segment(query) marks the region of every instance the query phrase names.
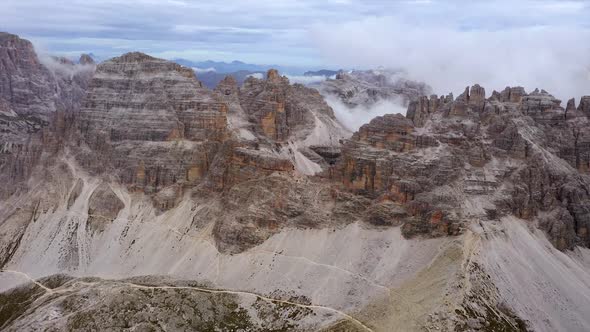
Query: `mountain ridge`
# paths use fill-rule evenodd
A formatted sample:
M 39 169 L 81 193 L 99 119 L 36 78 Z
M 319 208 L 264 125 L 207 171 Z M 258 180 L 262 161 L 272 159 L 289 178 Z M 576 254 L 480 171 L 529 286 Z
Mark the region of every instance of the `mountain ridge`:
M 458 96 L 421 96 L 408 100 L 408 114 L 378 116 L 352 134 L 343 128 L 319 91 L 291 82 L 276 70 L 268 70 L 265 79 L 248 78 L 241 87 L 229 76 L 212 91 L 203 86 L 191 68 L 135 51 L 89 67 L 92 75 L 62 76 L 41 63 L 12 61 L 14 70 L 0 72 L 4 83 L 15 77 L 43 77 L 48 85 L 62 87 L 55 108 L 47 106 L 44 89 L 22 91 L 30 105 L 10 97 L 0 104 L 0 128 L 13 128 L 13 115 L 43 117 L 35 131 L 21 130 L 2 137 L 2 203 L 0 207 L 0 318 L 0 328 L 10 331 L 33 329 L 75 330 L 82 329 L 200 329 L 407 331 L 427 329 L 454 330 L 573 330 L 590 326 L 584 310 L 589 305 L 590 219 L 590 161 L 589 96 L 568 102 L 565 108 L 549 92 L 512 87 L 487 96 L 484 88 L 475 84 Z M 35 60 L 33 46 L 22 42 L 18 51 Z M 1 85 L 0 97 L 11 91 Z

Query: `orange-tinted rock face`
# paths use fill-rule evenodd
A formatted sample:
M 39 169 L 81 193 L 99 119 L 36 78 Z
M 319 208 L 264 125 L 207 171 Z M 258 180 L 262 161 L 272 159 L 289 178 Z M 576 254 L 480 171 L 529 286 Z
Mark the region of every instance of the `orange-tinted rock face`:
M 394 175 L 396 171 L 388 160 L 391 156 L 410 152 L 419 149 L 437 146 L 438 142 L 432 138 L 416 134 L 412 121 L 399 114 L 394 115 L 390 114 L 374 118 L 369 124 L 362 126 L 344 146 L 342 161 L 337 164 L 333 173 L 348 189 L 371 194 L 382 194 L 390 189 L 397 201 L 403 202 L 406 195 L 401 188 L 395 186 L 403 186 L 396 181 Z
M 290 159 L 282 158 L 270 153 L 241 147 L 232 147 L 227 149 L 224 157 L 218 158 L 215 165 L 216 171 L 210 175 L 218 189 L 227 189 L 239 183 L 253 179 L 260 178 L 276 172 L 283 173 L 288 173 L 293 171 L 294 167 Z
M 279 119 L 284 112 L 284 106 L 280 103 L 276 103 L 278 104 L 273 105 L 267 114 L 261 118 L 260 123 L 261 128 L 265 136 L 273 139 L 277 139 L 278 135 L 277 127 L 281 125 L 277 125 L 277 114 L 279 114 Z
M 330 118 L 335 119 L 332 109 L 327 104 L 317 90 L 308 88 L 302 85 L 291 85 L 286 77 L 280 76 L 276 70 L 272 69 L 268 72 L 266 80 L 259 80 L 255 78 L 248 78 L 239 91 L 239 99 L 241 107 L 246 114 L 250 122 L 254 124 L 255 131 L 262 136 L 266 137 L 278 142 L 283 142 L 296 135 L 300 132 L 311 127 L 315 124 L 314 116 L 310 110 L 324 115 Z M 224 82 L 223 86 L 228 85 Z
M 351 159 L 346 160 L 345 167 L 343 171 L 343 183 L 346 188 L 356 191 L 366 190 L 367 191 L 375 191 L 375 170 L 376 166 L 374 162 L 359 161 L 351 158 Z
M 198 180 L 202 178 L 206 172 L 206 169 L 204 169 L 199 165 L 193 165 L 188 168 L 187 173 L 187 179 L 189 182 L 193 182 Z
M 402 152 L 409 151 L 415 148 L 416 144 L 416 137 L 413 135 L 414 127 L 411 121 L 399 114 L 393 115 L 389 114 L 373 119 L 368 125 L 363 125 L 353 137 L 353 139 L 370 145 L 376 148 L 382 149 L 386 149 L 398 152 Z
M 403 204 L 408 202 L 414 200 L 414 193 L 410 184 L 402 182 L 398 182 L 400 183 L 395 183 L 391 185 L 389 189 L 390 195 L 395 201 Z

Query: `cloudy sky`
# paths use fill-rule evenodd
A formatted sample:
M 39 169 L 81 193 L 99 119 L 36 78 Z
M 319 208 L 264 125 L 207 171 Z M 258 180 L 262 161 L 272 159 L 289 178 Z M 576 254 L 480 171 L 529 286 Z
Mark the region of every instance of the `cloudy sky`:
M 0 5 L 0 29 L 30 38 L 41 51 L 69 55 L 91 52 L 104 58 L 135 50 L 166 58 L 208 59 L 228 61 L 236 59 L 252 63 L 337 68 L 399 67 L 408 70 L 414 78 L 426 80 L 442 93 L 476 82 L 492 84 L 495 89 L 511 84 L 521 84 L 530 87 L 541 81 L 548 87 L 561 89 L 556 94 L 581 93 L 583 88 L 576 89 L 571 86 L 590 82 L 590 3 L 586 1 L 523 1 L 411 0 L 403 1 L 381 0 L 226 0 L 222 1 L 190 0 L 1 0 Z

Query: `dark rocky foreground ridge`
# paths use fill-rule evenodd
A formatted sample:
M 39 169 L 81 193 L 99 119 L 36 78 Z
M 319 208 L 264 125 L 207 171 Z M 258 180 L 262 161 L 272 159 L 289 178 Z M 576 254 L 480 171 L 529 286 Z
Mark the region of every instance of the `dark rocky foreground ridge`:
M 489 330 L 561 329 L 565 326 L 585 327 L 584 317 L 569 318 L 570 325 L 551 325 L 521 304 L 531 299 L 505 300 L 513 279 L 494 274 L 496 261 L 482 254 L 478 242 L 509 236 L 512 223 L 543 231 L 553 246 L 567 255 L 590 247 L 590 126 L 590 96 L 568 101 L 565 109 L 549 92 L 514 87 L 486 96 L 485 88 L 475 85 L 459 96 L 436 96 L 412 98 L 406 115 L 391 114 L 375 118 L 352 135 L 344 129 L 318 91 L 289 81 L 272 69 L 263 80 L 249 77 L 241 87 L 229 76 L 213 91 L 203 87 L 191 69 L 141 53 L 129 53 L 95 65 L 85 56 L 78 65 L 56 57 L 42 63 L 29 42 L 11 34 L 0 34 L 0 181 L 0 267 L 7 271 L 28 271 L 39 277 L 64 272 L 79 276 L 104 276 L 112 279 L 142 275 L 167 275 L 203 281 L 203 289 L 239 288 L 262 302 L 255 310 L 242 293 L 216 299 L 196 297 L 187 288 L 161 288 L 168 283 L 157 278 L 152 289 L 138 289 L 112 281 L 93 281 L 90 288 L 82 281 L 39 295 L 33 284 L 4 294 L 0 306 L 1 327 L 10 330 L 85 330 L 78 320 L 56 318 L 43 324 L 43 315 L 58 307 L 63 317 L 107 317 L 121 306 L 115 292 L 121 288 L 135 316 L 118 320 L 111 330 L 138 328 L 168 330 L 175 314 L 146 291 L 156 289 L 171 297 L 181 296 L 186 305 L 201 308 L 207 303 L 221 303 L 219 311 L 200 310 L 199 319 L 176 330 L 214 329 L 229 330 L 268 330 L 275 316 L 276 330 L 331 328 L 337 330 L 393 330 L 397 318 L 409 323 L 401 329 L 413 330 L 425 326 L 447 330 Z M 146 322 L 142 300 L 153 304 L 164 318 Z M 18 313 L 8 312 L 16 293 L 24 291 L 27 305 Z M 83 300 L 98 304 L 102 311 L 71 313 Z M 335 279 L 336 295 L 316 289 L 328 276 Z M 255 252 L 272 254 L 272 262 L 250 260 Z M 315 249 L 311 253 L 285 254 L 295 246 Z M 273 267 L 277 255 L 288 261 L 284 267 Z M 86 323 L 98 329 L 108 328 L 101 320 Z M 389 289 L 387 301 L 375 294 L 381 288 Z M 401 266 L 386 270 L 398 253 Z M 584 300 L 571 300 L 575 309 L 581 309 Z M 279 283 L 287 274 L 291 280 L 288 284 Z M 319 313 L 329 311 L 329 319 Z

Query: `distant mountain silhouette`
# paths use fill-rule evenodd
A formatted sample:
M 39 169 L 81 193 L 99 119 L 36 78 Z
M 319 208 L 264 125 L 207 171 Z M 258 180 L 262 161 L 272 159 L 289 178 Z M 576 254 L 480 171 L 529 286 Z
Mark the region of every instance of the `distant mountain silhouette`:
M 336 70 L 320 69 L 322 70 L 312 71 L 306 71 L 304 74 L 304 76 L 323 76 L 330 77 L 335 75 L 342 71 L 342 69 L 335 71 Z
M 306 71 L 311 69 L 309 68 L 291 66 L 260 64 L 251 64 L 236 60 L 231 62 L 224 62 L 208 60 L 204 61 L 194 61 L 178 58 L 170 61 L 172 61 L 185 66 L 199 69 L 198 71 L 208 70 L 215 71 L 219 73 L 233 73 L 241 71 L 258 72 L 266 73 L 269 69 L 273 68 L 279 70 L 281 74 L 298 75 L 302 75 Z
M 262 71 L 255 71 L 241 70 L 236 72 L 226 73 L 214 71 L 209 71 L 197 73 L 197 78 L 206 86 L 211 89 L 214 89 L 218 84 L 223 79 L 227 76 L 233 76 L 235 79 L 238 85 L 242 85 L 249 75 L 260 73 L 261 74 L 265 73 Z

